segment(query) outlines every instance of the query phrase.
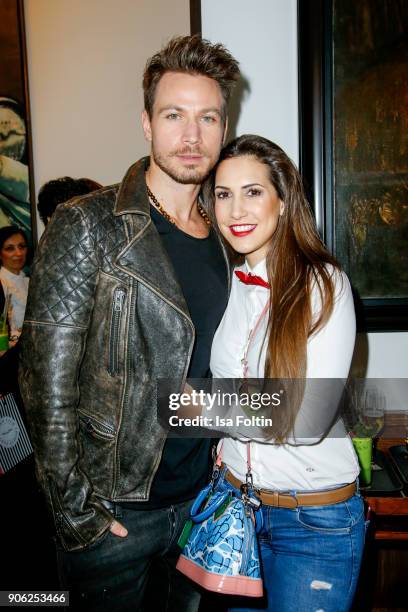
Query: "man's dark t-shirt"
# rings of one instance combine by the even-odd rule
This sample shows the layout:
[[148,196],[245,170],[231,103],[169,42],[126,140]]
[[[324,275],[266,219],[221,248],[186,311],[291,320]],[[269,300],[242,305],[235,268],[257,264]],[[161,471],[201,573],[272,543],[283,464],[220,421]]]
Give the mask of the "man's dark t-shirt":
[[[205,378],[209,376],[209,364],[212,339],[227,305],[228,293],[227,268],[220,244],[213,229],[207,238],[201,239],[190,236],[165,219],[161,214],[151,207],[151,217],[158,231],[173,266],[188,307],[196,332],[196,338],[189,367],[188,378]],[[211,439],[207,438],[200,439],[190,438],[168,438],[165,444],[160,465],[154,479],[148,502],[123,503],[121,505],[138,509],[150,509],[163,507],[192,499],[208,481]]]

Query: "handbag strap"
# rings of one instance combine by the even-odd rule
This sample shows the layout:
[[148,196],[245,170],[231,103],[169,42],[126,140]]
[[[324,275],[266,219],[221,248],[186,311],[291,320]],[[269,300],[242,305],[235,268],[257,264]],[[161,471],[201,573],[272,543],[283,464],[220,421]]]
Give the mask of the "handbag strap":
[[[243,367],[243,376],[246,380],[248,372],[248,355],[250,346],[263,319],[267,313],[269,309],[270,303],[270,299],[268,299],[257,320],[254,327],[252,329],[249,334],[244,354],[242,361]],[[247,491],[249,488],[253,488],[253,480],[251,464],[251,443],[250,441],[246,443],[247,449],[247,464],[246,481]]]
[[[220,508],[229,496],[229,491],[220,492],[214,495],[209,499],[210,494],[212,491],[212,486],[211,483],[201,491],[195,500],[190,511],[190,517],[193,522],[197,523],[205,520]],[[208,504],[201,510],[203,503],[208,500]]]
[[[247,454],[247,464],[246,483],[247,487],[253,488],[253,482],[251,462],[251,446],[250,442],[246,442]],[[215,460],[212,478],[212,483],[214,482],[219,473],[219,471],[222,466],[222,455],[223,451],[224,439],[221,440],[221,441],[219,450]]]
[[246,443],[247,449],[247,464],[246,483],[247,487],[253,487],[252,467],[251,466],[251,445],[250,441]]
[[244,353],[241,361],[243,368],[242,367],[243,373],[243,377],[247,379],[248,369],[248,355],[251,344],[254,338],[263,319],[267,313],[269,309],[270,303],[270,299],[268,299],[257,320],[253,328],[249,332],[247,342],[244,349]]
[[[247,358],[250,346],[262,320],[268,311],[270,304],[270,299],[268,299],[257,320],[253,328],[250,330],[247,343],[244,351],[244,355],[241,361],[243,365],[243,374],[244,378],[247,378],[248,369]],[[253,480],[251,462],[251,445],[250,441],[246,443],[247,451],[247,463],[246,482],[247,492],[249,488],[253,489]],[[215,479],[218,477],[219,471],[222,465],[222,456],[224,440],[222,438],[220,447],[214,463],[214,465],[211,483],[214,483]]]

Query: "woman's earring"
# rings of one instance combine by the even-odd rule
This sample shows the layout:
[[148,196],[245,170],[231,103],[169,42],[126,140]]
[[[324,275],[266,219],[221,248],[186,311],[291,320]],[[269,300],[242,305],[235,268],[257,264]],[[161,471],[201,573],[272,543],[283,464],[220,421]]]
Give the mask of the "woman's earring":
[[284,212],[285,208],[285,205],[282,201],[280,204],[280,216],[282,216]]

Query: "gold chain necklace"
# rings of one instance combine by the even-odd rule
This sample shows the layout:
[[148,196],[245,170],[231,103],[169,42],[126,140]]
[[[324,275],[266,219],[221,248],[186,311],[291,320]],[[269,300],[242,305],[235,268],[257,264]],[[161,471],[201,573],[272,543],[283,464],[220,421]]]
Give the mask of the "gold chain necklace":
[[[149,198],[154,205],[157,209],[167,221],[177,226],[175,219],[167,212],[157,199],[150,189],[146,183],[147,194]],[[207,214],[199,202],[197,202],[197,208],[199,213],[204,220],[207,226],[211,226],[211,222]]]

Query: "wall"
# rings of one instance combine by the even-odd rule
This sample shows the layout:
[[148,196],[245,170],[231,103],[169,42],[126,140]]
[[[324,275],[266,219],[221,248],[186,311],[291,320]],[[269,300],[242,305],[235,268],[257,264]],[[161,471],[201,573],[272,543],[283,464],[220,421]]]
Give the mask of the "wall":
[[236,104],[232,110],[233,118],[232,135],[247,133],[261,134],[273,140],[283,147],[297,164],[299,155],[298,130],[297,46],[297,0],[257,0],[251,3],[244,0],[201,0],[202,8],[202,31],[204,36],[214,41],[222,41],[239,61],[246,86],[243,93],[238,124],[235,120]]
[[65,175],[76,177],[87,176],[105,184],[119,181],[130,164],[148,151],[140,126],[140,115],[142,108],[141,78],[146,59],[160,48],[172,35],[190,33],[189,0],[153,0],[145,1],[123,0],[25,0],[25,14],[33,140],[34,172],[36,192],[45,181]]
[[[244,0],[202,0],[202,34],[211,40],[224,42],[240,62],[248,86],[243,96],[240,118],[235,126],[237,135],[248,132],[261,134],[275,141],[285,149],[294,161],[298,161],[298,103],[297,78],[297,0],[258,0],[251,2]],[[389,378],[408,377],[408,333],[359,334],[355,352],[354,367],[356,374],[376,378]],[[408,409],[401,398],[390,407],[394,409]],[[233,116],[237,113],[234,107]]]

